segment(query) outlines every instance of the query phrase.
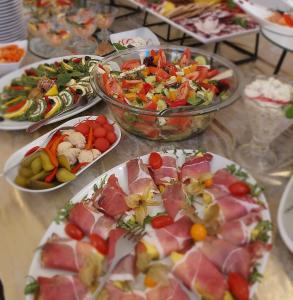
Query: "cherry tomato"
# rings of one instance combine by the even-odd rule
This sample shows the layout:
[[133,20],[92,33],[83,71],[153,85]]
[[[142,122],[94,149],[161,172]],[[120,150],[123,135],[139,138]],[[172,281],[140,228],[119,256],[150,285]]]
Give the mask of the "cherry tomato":
[[101,127],[96,127],[94,130],[94,135],[96,138],[100,138],[105,137],[107,132],[105,128]]
[[79,124],[75,127],[75,131],[79,132],[85,136],[87,136],[89,132],[89,126],[85,123],[81,123]]
[[94,147],[99,150],[99,151],[104,152],[109,149],[110,145],[109,141],[105,138],[103,137],[101,138],[97,138],[94,144]]
[[231,273],[228,274],[228,285],[230,290],[232,294],[236,299],[237,300],[249,300],[249,285],[246,279],[241,276],[240,274],[231,272],[233,273]]
[[136,59],[131,59],[133,60],[128,60],[122,63],[121,68],[122,71],[131,70],[132,70],[140,66],[141,65],[140,61]]
[[72,223],[68,223],[67,225],[66,223],[65,230],[66,234],[73,239],[77,240],[81,240],[84,236],[84,233],[82,231],[79,227]]
[[108,122],[107,118],[103,115],[99,115],[96,119],[95,122],[101,125],[107,124]]
[[162,228],[166,226],[171,225],[173,223],[173,219],[170,216],[166,215],[160,215],[162,216],[157,216],[152,219],[151,222],[152,227],[156,229]]
[[101,254],[106,255],[107,255],[109,249],[108,246],[108,242],[102,238],[102,237],[97,234],[92,233],[92,234],[89,235],[90,242]]
[[152,169],[158,169],[162,166],[163,162],[162,158],[160,154],[156,152],[152,152],[149,157],[149,165],[150,165]]
[[113,144],[116,140],[117,138],[115,133],[113,132],[107,132],[106,137],[106,139],[111,143],[109,144]]
[[229,186],[229,190],[232,195],[238,196],[242,196],[247,194],[250,193],[250,187],[246,183],[241,181],[237,181]]
[[114,132],[114,126],[112,124],[106,123],[108,124],[104,124],[103,127],[107,132]]

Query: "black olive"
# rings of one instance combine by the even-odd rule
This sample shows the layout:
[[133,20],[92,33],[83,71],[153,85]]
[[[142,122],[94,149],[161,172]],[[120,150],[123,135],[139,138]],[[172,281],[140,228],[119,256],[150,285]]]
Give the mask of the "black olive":
[[53,104],[54,106],[55,102],[53,99],[49,98],[49,102],[52,106]]
[[68,59],[64,59],[64,63],[68,63],[70,61]]
[[3,122],[4,120],[4,118],[0,116],[0,122]]
[[144,65],[149,66],[155,66],[153,62],[154,60],[153,56],[147,56],[149,57],[145,57],[143,63]]
[[87,61],[92,59],[91,58],[90,56],[85,56],[85,60]]
[[78,88],[78,90],[77,88],[75,92],[77,92],[75,93],[80,95],[84,92],[82,90]]

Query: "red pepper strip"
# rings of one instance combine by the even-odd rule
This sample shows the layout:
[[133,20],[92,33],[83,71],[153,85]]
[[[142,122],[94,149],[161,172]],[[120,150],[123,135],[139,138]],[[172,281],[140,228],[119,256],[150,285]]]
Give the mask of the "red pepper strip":
[[88,164],[89,163],[85,162],[83,163],[79,163],[74,166],[71,170],[71,173],[75,174],[84,166]]
[[40,149],[40,147],[38,146],[36,146],[27,151],[25,155],[24,156],[26,157],[30,155]]
[[87,143],[85,147],[86,150],[89,150],[93,148],[93,129],[91,126],[89,132],[88,136]]
[[51,183],[54,179],[58,170],[58,167],[57,167],[53,169],[51,173],[47,176],[45,178],[45,182],[47,183]]
[[58,167],[58,160],[56,155],[52,154],[52,153],[47,147],[43,149],[46,151],[44,152],[46,152],[50,159],[50,160],[54,167]]
[[23,100],[20,102],[14,105],[7,108],[6,113],[9,113],[14,112],[20,109],[26,104],[27,100],[25,100],[27,99]]
[[61,133],[59,131],[55,133],[50,140],[47,145],[46,148],[50,149],[55,141],[60,135],[61,137]]
[[19,91],[24,90],[24,86],[14,85],[13,85],[9,87],[9,89]]
[[51,152],[54,156],[57,156],[57,149],[59,144],[64,140],[65,136],[61,135],[59,136],[57,136],[52,143],[51,147],[49,148]]

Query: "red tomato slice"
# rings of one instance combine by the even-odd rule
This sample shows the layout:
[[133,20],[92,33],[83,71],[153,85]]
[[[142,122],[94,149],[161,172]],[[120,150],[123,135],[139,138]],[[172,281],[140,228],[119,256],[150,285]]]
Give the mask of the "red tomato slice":
[[172,101],[168,100],[166,101],[167,103],[170,107],[174,107],[185,106],[187,104],[187,100],[185,99],[181,100]]
[[66,234],[73,239],[77,240],[81,240],[84,236],[84,234],[80,228],[76,225],[72,223],[68,223],[67,225],[66,223],[65,230]]
[[184,51],[180,60],[179,63],[180,66],[184,66],[188,65],[191,57],[191,52],[189,48],[186,48]]
[[228,285],[231,292],[234,297],[238,300],[249,300],[249,285],[246,279],[241,276],[240,274],[236,273],[229,273],[228,276]]
[[147,104],[145,108],[148,109],[153,110],[157,110],[157,103],[156,103],[152,101],[153,102],[149,102],[151,103]]
[[123,89],[132,88],[138,84],[142,83],[142,80],[122,80],[122,87]]
[[133,60],[128,60],[122,63],[121,68],[122,71],[132,70],[140,66],[141,65],[140,61],[136,59],[131,59]]
[[160,154],[156,152],[152,152],[149,157],[149,165],[150,165],[152,169],[158,169],[162,166],[163,162],[162,158]]
[[166,65],[167,61],[165,53],[163,49],[160,49],[158,52],[158,56],[159,56],[157,65],[159,68],[163,68]]
[[181,100],[187,100],[188,94],[190,87],[190,86],[188,81],[186,81],[182,83],[179,88],[177,92],[177,94],[176,101]]
[[293,17],[289,16],[291,15],[285,14],[283,16],[286,23],[289,27],[293,27]]
[[157,74],[156,72],[156,77],[157,81],[162,82],[160,81],[164,81],[170,78],[170,75],[162,69],[158,69]]
[[93,245],[101,254],[106,255],[108,254],[108,250],[109,250],[108,246],[108,242],[102,238],[102,237],[97,234],[93,234],[95,233],[91,234],[90,233],[89,237],[91,245]]
[[148,83],[144,83],[142,89],[142,91],[146,94],[151,90],[153,86],[152,85]]
[[238,196],[242,196],[247,194],[250,193],[250,188],[248,184],[244,182],[240,181],[237,181],[229,186],[229,190],[232,195]]
[[123,91],[122,88],[117,81],[117,80],[111,77],[109,77],[105,72],[102,76],[103,81],[104,85],[105,92],[110,96],[112,96],[115,94],[119,96],[121,96],[123,95]]
[[200,73],[197,79],[197,81],[201,82],[202,81],[206,79],[208,74],[209,69],[205,67],[201,66],[200,66],[197,68]]
[[194,71],[196,72],[193,72],[189,74],[185,75],[186,78],[192,80],[197,80],[198,76],[199,78],[200,72]]
[[173,76],[176,76],[177,69],[175,65],[169,63],[165,68],[166,70],[167,68],[168,73]]
[[201,82],[200,85],[205,89],[211,91],[215,94],[217,94],[219,91],[219,89],[217,88],[218,87],[212,84]]
[[156,229],[162,228],[172,224],[173,223],[173,219],[169,216],[167,215],[160,215],[162,216],[157,216],[152,219],[151,222],[152,227]]
[[216,69],[211,69],[213,70],[209,70],[207,74],[207,78],[211,78],[219,74],[220,72],[220,71]]
[[152,67],[148,67],[149,72],[153,75],[155,75],[157,73],[158,69],[159,68],[155,67],[151,66]]

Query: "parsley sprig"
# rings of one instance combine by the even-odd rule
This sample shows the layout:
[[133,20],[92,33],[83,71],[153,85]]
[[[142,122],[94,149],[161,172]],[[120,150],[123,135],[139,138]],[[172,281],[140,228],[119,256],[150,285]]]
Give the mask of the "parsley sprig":
[[270,221],[266,220],[261,220],[253,230],[252,233],[252,240],[255,241],[260,241],[266,243],[269,241],[270,237],[270,236],[269,232],[272,231],[272,224]]
[[263,276],[258,270],[258,268],[259,264],[256,264],[253,268],[251,274],[249,276],[249,282],[252,284],[258,282],[260,282],[263,277]]

